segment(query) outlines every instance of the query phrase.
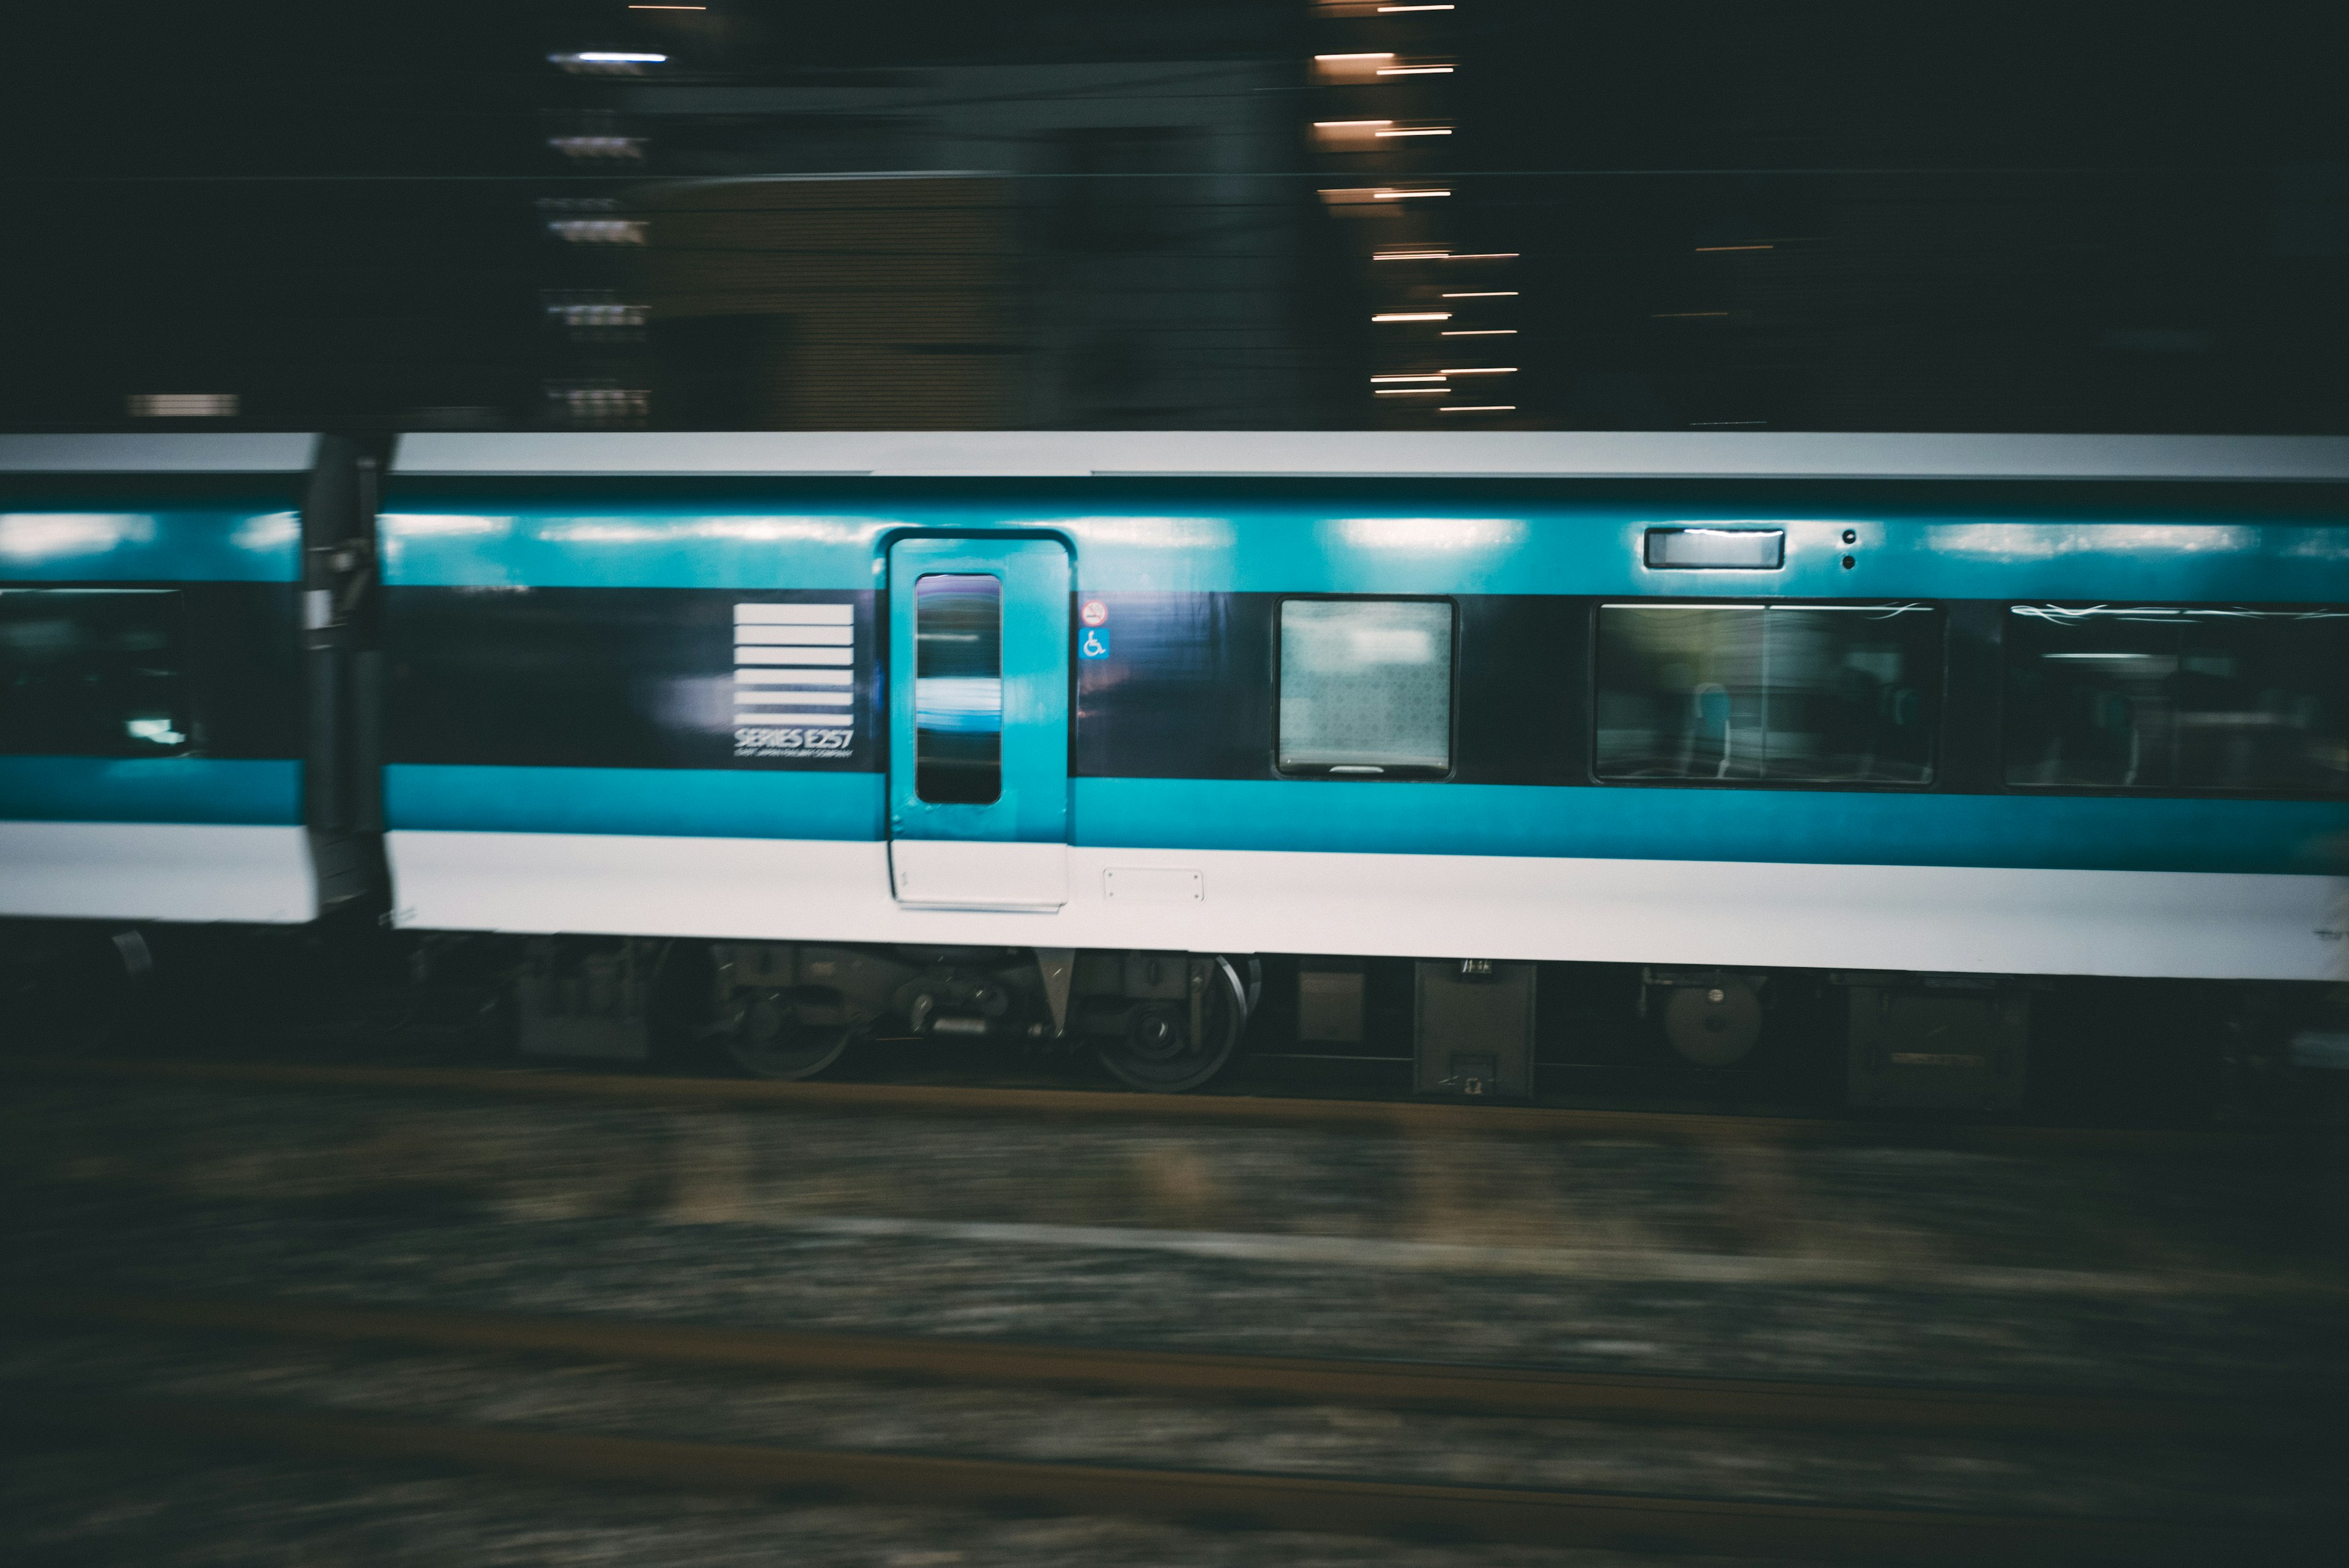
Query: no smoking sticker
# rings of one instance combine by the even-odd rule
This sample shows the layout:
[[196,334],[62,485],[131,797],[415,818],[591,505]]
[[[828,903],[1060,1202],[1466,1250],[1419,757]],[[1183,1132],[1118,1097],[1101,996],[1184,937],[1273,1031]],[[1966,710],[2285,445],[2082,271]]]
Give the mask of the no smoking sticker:
[[1083,602],[1080,612],[1081,622],[1088,627],[1102,627],[1108,618],[1108,608],[1102,601],[1095,599]]

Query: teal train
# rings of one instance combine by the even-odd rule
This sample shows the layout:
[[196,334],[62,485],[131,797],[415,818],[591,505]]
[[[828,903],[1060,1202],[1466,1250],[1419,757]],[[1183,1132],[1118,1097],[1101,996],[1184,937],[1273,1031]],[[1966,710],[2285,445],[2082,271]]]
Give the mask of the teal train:
[[1233,1057],[1392,1060],[1423,1093],[1564,1094],[1604,1065],[1717,1085],[1792,1064],[1856,1104],[1968,1106],[2018,1101],[2064,1020],[2124,981],[2193,988],[2212,1038],[2323,1026],[2323,986],[2349,974],[2349,441],[2332,439],[1468,433],[603,433],[365,437],[201,435],[0,437],[0,910],[16,933],[96,932],[147,953],[185,922],[269,927],[347,918],[434,952],[478,932],[532,1053],[629,1057],[696,1039],[759,1074],[803,1076],[876,1034],[1079,1047],[1138,1088],[1194,1088]]

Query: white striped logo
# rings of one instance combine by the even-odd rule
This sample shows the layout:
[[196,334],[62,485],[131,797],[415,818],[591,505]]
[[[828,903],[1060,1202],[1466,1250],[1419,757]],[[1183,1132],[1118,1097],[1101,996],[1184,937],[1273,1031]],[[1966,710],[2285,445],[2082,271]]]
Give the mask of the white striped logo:
[[854,607],[848,603],[737,604],[734,606],[734,696],[737,755],[794,755],[844,753],[853,746],[854,723]]

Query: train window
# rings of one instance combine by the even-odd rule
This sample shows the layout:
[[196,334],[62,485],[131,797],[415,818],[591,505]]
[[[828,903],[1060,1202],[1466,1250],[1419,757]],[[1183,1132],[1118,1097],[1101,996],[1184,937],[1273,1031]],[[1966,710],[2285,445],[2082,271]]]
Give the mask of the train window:
[[1651,604],[1601,606],[1598,620],[1596,772],[1600,778],[1897,784],[1923,784],[1932,777],[1931,742],[1942,638],[1940,612],[1920,605],[1840,606]]
[[2006,629],[2006,777],[2011,785],[2130,789],[2222,789],[2349,794],[2349,610],[2284,612],[2234,609],[2123,608],[2019,605],[2009,610]]
[[184,632],[181,597],[176,590],[10,588],[0,589],[0,753],[118,756],[167,755],[187,749],[191,729],[183,674]]
[[1000,796],[1002,720],[1001,642],[1001,581],[990,575],[941,574],[918,577],[915,587],[915,688],[916,792],[919,799],[935,804],[989,805]]
[[1431,776],[1450,767],[1454,607],[1446,601],[1388,599],[1290,599],[1280,603],[1278,763],[1282,771],[1343,775]]

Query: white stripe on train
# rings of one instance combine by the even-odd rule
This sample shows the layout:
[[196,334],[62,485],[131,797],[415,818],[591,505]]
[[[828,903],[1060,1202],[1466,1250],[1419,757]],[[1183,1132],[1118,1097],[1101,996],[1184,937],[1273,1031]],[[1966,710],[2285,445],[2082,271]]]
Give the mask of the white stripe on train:
[[[2349,975],[2349,879],[2314,876],[1072,847],[1066,854],[1067,903],[1047,912],[907,908],[892,897],[888,846],[867,842],[399,830],[388,836],[400,924],[424,928],[750,939],[1281,952],[2259,980],[2339,981]],[[1198,871],[1205,897],[1159,902],[1110,898],[1104,872],[1126,867]]]

